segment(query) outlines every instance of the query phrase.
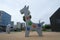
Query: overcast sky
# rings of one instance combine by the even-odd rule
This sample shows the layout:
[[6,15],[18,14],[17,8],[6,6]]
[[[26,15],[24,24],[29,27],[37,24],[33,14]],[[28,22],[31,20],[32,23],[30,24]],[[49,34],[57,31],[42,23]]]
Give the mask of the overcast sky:
[[15,22],[15,23],[18,22],[24,22],[22,17],[24,16],[20,14],[22,13],[18,12],[26,5],[28,6],[29,4],[29,9],[31,13],[32,17],[31,21],[32,19],[32,22],[38,23],[40,19],[42,21],[43,21],[47,24],[51,23],[48,21],[50,21],[49,18],[60,6],[60,0],[0,0],[0,10],[2,10],[6,12],[11,15],[11,20]]

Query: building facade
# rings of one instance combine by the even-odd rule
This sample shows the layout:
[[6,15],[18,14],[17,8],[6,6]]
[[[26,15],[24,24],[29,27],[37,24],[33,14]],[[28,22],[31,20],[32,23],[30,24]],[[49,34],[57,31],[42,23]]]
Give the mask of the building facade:
[[52,31],[60,32],[60,8],[58,8],[56,12],[50,17],[50,22]]
[[7,13],[3,11],[0,11],[0,26],[4,28],[5,29],[7,25],[11,23],[11,15],[10,15]]

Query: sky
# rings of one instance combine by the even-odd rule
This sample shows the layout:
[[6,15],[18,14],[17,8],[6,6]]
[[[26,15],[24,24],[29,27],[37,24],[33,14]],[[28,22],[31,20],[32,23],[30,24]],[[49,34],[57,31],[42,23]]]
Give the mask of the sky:
[[50,24],[50,20],[49,19],[54,12],[60,7],[60,0],[0,0],[0,10],[2,10],[6,12],[11,15],[11,21],[14,21],[15,25],[17,21],[18,22],[24,22],[23,19],[23,15],[21,15],[20,11],[25,5],[30,7],[29,8],[29,9],[31,13],[30,13],[32,17],[31,20],[31,21],[35,23],[39,23],[39,19],[40,21],[44,21],[46,25],[47,24]]

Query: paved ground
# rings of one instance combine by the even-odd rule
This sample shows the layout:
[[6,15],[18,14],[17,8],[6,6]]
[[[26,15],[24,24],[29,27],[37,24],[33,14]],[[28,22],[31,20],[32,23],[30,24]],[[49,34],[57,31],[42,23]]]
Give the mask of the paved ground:
[[43,32],[43,36],[41,37],[40,38],[36,32],[30,32],[30,37],[25,37],[24,33],[26,32],[11,32],[11,34],[1,33],[0,34],[0,40],[60,40],[60,33],[58,32]]

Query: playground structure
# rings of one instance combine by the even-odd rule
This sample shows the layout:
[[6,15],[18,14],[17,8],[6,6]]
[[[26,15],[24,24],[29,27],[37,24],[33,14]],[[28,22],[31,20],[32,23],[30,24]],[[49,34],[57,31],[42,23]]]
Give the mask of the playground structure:
[[11,26],[9,23],[6,28],[6,33],[10,34]]
[[36,30],[39,36],[42,36],[42,25],[45,23],[43,22],[40,23],[39,21],[39,24],[36,24],[31,21],[31,17],[30,12],[28,9],[29,9],[29,6],[26,7],[26,6],[20,10],[21,14],[24,14],[23,19],[26,23],[25,32],[25,37],[29,37],[29,34],[31,30]]

